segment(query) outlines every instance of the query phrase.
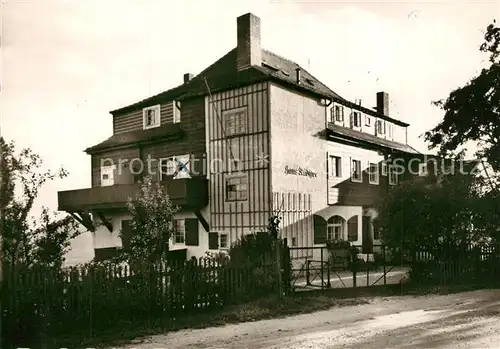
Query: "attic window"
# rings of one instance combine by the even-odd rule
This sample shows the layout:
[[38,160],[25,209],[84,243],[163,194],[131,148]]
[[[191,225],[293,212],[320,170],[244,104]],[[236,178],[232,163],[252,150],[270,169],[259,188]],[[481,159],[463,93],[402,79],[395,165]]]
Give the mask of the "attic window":
[[314,86],[314,83],[311,79],[307,78],[305,79],[309,84]]
[[280,68],[277,67],[268,63],[264,62],[262,62],[262,66],[266,67],[267,68],[271,69],[275,71],[280,71]]
[[150,107],[146,108],[143,109],[143,129],[148,129],[160,126],[160,105]]

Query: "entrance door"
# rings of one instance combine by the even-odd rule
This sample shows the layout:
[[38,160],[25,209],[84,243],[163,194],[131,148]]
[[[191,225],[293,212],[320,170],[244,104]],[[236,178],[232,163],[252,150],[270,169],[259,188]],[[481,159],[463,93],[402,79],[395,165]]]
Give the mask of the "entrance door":
[[369,216],[363,216],[362,219],[362,253],[370,254],[373,253],[373,243],[372,226],[371,217]]

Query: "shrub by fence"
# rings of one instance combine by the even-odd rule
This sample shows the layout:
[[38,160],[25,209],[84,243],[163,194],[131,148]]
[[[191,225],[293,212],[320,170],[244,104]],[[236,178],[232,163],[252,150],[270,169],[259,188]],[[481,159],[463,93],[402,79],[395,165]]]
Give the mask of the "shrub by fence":
[[264,254],[258,261],[254,260],[250,263],[233,263],[229,260],[209,258],[203,258],[178,263],[130,266],[123,264],[110,263],[99,265],[89,265],[68,270],[62,272],[39,268],[9,267],[5,269],[4,326],[3,331],[9,335],[5,344],[20,347],[36,347],[42,340],[39,335],[54,339],[84,333],[89,336],[101,331],[122,327],[143,325],[156,319],[174,319],[182,314],[208,311],[228,305],[277,294],[278,288],[278,275],[275,255]]

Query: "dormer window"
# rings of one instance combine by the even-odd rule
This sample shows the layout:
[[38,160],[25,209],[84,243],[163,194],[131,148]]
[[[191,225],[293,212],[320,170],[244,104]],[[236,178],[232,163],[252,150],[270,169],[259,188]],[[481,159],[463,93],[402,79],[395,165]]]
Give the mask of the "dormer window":
[[160,105],[156,105],[156,106],[145,108],[143,110],[143,129],[148,129],[160,126]]
[[181,119],[180,102],[174,101],[172,102],[173,106],[173,123],[180,123]]
[[361,127],[361,113],[357,111],[353,111],[351,114],[351,127],[355,127],[357,128]]
[[331,115],[330,116],[330,122],[334,123],[338,123],[342,124],[344,121],[344,110],[342,105],[339,105],[335,104],[330,110]]
[[383,120],[377,120],[376,125],[376,131],[377,135],[385,135],[386,128],[385,121]]

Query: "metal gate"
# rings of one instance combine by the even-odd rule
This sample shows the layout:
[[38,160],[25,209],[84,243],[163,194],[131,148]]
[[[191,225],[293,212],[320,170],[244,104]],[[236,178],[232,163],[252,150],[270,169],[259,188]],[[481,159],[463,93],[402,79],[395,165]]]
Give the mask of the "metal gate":
[[292,278],[291,283],[292,289],[297,291],[302,290],[318,288],[323,289],[330,288],[330,265],[327,257],[324,252],[324,249],[320,247],[289,247],[292,265]]
[[296,291],[316,289],[368,287],[398,283],[405,277],[409,268],[401,264],[396,265],[386,253],[384,245],[373,245],[373,250],[372,254],[362,253],[362,246],[357,246],[359,253],[351,258],[346,258],[334,253],[330,253],[325,247],[290,247],[290,257],[292,264],[291,287]]

